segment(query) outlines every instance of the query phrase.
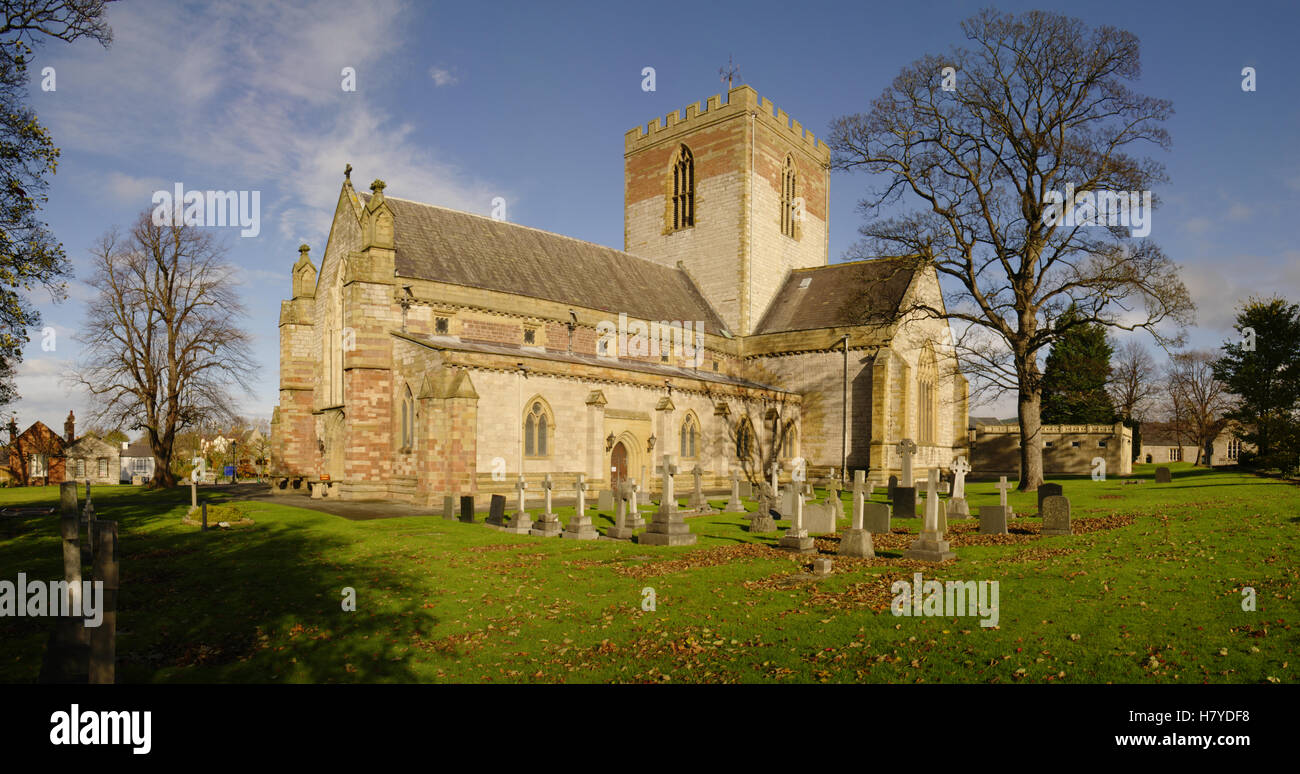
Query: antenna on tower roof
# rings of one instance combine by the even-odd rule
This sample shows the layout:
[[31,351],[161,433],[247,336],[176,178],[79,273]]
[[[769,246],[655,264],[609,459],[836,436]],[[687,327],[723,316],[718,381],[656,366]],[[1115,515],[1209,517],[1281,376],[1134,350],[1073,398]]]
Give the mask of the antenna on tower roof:
[[733,79],[739,79],[740,73],[738,69],[733,63],[731,54],[729,54],[728,65],[719,69],[720,79],[727,81],[728,91],[732,88],[732,83]]

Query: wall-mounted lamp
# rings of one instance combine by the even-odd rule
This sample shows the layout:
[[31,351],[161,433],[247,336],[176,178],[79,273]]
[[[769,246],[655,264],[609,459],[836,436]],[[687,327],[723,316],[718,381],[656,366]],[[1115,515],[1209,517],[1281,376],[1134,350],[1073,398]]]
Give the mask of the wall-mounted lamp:
[[606,450],[607,452],[611,451],[616,441],[615,437],[612,433],[607,436],[606,440]]
[[648,440],[647,449],[648,452],[653,452],[657,438],[653,435],[651,435]]

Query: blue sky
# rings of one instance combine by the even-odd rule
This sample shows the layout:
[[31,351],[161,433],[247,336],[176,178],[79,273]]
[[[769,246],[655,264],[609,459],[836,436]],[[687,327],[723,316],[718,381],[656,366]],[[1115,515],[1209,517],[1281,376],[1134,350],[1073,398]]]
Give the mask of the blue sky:
[[[37,52],[30,100],[63,153],[44,214],[77,270],[65,302],[55,305],[40,290],[33,296],[58,337],[55,351],[44,352],[36,330],[17,379],[22,399],[9,407],[23,426],[39,418],[58,427],[69,408],[88,418],[91,405],[60,378],[80,354],[74,337],[89,297],[87,249],[110,226],[126,227],[160,189],[260,190],[262,232],[254,238],[223,229],[231,261],[240,267],[261,371],[254,394],[237,399],[245,415],[268,417],[277,397],[279,299],[287,296],[298,243],[308,242],[318,263],[345,162],[359,186],[383,177],[389,194],[487,214],[493,196],[505,197],[511,221],[622,248],[622,137],[628,129],[725,90],[717,71],[732,55],[744,81],[820,137],[835,116],[864,110],[906,63],[961,42],[958,23],[985,5],[965,2],[729,3],[406,3],[381,1],[364,3],[124,2],[109,7],[116,42],[106,50],[90,42],[47,44]],[[1292,61],[1300,12],[1294,3],[1128,2],[1078,4],[1000,2],[999,10],[1053,9],[1132,31],[1142,41],[1142,92],[1174,101],[1171,151],[1151,150],[1169,173],[1151,235],[1178,264],[1200,308],[1192,345],[1215,346],[1227,336],[1235,304],[1250,294],[1278,293],[1300,302],[1300,250],[1292,237],[1300,191],[1300,92]],[[831,261],[837,260],[855,239],[866,176],[836,173],[831,185]],[[1240,71],[1247,65],[1257,69],[1258,91],[1242,92]],[[57,90],[40,90],[40,69],[55,67]],[[657,91],[641,91],[641,69],[656,68]],[[356,92],[341,90],[343,67],[356,68]],[[1005,399],[977,413],[1009,414],[1014,402]]]

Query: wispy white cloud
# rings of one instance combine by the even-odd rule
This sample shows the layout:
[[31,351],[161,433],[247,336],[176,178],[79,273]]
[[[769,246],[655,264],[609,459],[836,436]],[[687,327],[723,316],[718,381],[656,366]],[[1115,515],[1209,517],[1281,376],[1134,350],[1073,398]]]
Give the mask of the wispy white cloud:
[[436,66],[430,69],[430,75],[436,86],[440,87],[450,85],[454,85],[459,82],[459,78],[453,71],[443,67]]

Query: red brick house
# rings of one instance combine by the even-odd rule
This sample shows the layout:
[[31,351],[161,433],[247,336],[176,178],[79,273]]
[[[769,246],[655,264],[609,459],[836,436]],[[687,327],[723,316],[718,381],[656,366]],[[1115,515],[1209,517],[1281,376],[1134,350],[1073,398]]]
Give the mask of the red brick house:
[[66,438],[57,434],[42,422],[37,421],[19,435],[16,420],[11,418],[9,425],[8,468],[13,485],[25,486],[58,484],[66,480],[66,448],[75,441],[75,417],[71,411],[65,423]]

